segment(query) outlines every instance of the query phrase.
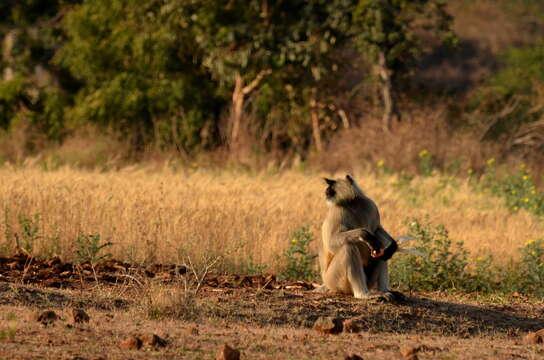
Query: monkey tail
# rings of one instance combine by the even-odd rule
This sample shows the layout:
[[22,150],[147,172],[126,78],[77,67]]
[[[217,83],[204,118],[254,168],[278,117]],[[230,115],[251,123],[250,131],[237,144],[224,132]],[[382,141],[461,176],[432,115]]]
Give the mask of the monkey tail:
[[398,250],[399,252],[408,254],[417,255],[423,257],[428,257],[428,255],[414,248],[410,248],[408,249],[404,248],[408,242],[417,240],[416,238],[406,235],[400,235],[396,240],[398,244]]

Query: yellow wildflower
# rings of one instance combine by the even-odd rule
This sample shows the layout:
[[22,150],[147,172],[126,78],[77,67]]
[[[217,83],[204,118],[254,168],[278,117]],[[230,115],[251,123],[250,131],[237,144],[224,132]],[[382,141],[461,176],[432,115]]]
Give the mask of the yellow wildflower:
[[384,166],[384,162],[385,161],[381,160],[377,162],[377,167],[383,167]]
[[495,162],[495,158],[491,158],[487,160],[487,164],[490,165],[494,164]]
[[524,179],[522,180],[527,180],[530,178],[526,175],[525,174],[522,178]]
[[297,240],[296,239],[292,239],[291,242],[292,244],[296,244],[297,242]]
[[422,158],[427,156],[429,154],[428,150],[424,149],[425,150],[420,151],[419,156],[420,157]]
[[473,174],[473,170],[469,168],[467,171],[468,175],[472,175]]
[[536,241],[534,240],[528,240],[525,244],[526,247],[534,243]]

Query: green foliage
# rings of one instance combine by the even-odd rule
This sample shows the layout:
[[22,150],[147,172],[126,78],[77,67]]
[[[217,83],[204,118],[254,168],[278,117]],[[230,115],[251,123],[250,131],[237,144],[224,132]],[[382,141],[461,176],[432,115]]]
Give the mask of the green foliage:
[[284,269],[280,276],[282,278],[307,280],[311,281],[315,279],[317,275],[313,267],[315,261],[316,255],[309,254],[309,245],[313,238],[313,233],[310,232],[307,227],[303,226],[292,233],[290,242],[288,247],[284,253],[284,257],[286,264]]
[[3,2],[0,6],[0,45],[2,52],[0,56],[0,68],[4,76],[3,82],[0,81],[0,126],[6,129],[13,125],[13,121],[19,116],[23,116],[29,119],[36,130],[47,137],[54,140],[60,140],[66,132],[64,120],[64,111],[73,95],[71,92],[74,86],[70,75],[57,66],[53,66],[50,61],[59,45],[63,40],[63,35],[58,26],[60,21],[64,6],[79,2],[79,0],[47,0],[41,1],[24,0]]
[[74,254],[76,263],[87,263],[94,264],[105,260],[112,255],[108,253],[103,254],[99,254],[103,249],[112,245],[114,245],[110,242],[106,242],[100,245],[100,234],[80,234],[76,240],[76,248]]
[[20,233],[14,233],[15,238],[18,248],[19,248],[28,254],[32,254],[36,243],[39,238],[40,214],[36,213],[33,217],[19,216],[18,221],[21,228]]
[[528,169],[522,164],[515,173],[511,174],[506,171],[498,171],[495,159],[488,159],[487,166],[481,181],[481,186],[485,189],[489,189],[493,195],[504,198],[506,205],[515,212],[520,209],[524,209],[538,216],[544,215],[544,193],[537,190],[533,179]]
[[422,175],[426,177],[430,176],[432,175],[434,166],[433,165],[433,158],[429,151],[424,149],[425,150],[420,151],[418,155],[419,159],[419,170],[421,174]]
[[15,327],[8,326],[0,330],[0,340],[8,340],[12,341],[15,339],[17,331]]
[[417,249],[427,256],[422,257],[413,255],[400,257],[393,262],[392,272],[394,276],[393,283],[403,286],[410,290],[414,289],[427,290],[463,289],[464,284],[467,277],[466,268],[468,264],[468,253],[458,241],[453,249],[453,242],[449,238],[447,229],[442,225],[432,226],[428,224],[422,224],[416,219],[408,219],[409,234],[418,240]]
[[353,19],[354,26],[352,30],[361,53],[372,63],[377,63],[379,53],[384,53],[387,68],[394,74],[398,75],[402,72],[408,70],[418,56],[424,50],[420,40],[421,35],[427,31],[439,36],[442,41],[455,44],[456,37],[451,29],[452,19],[445,9],[446,3],[442,0],[421,0],[417,1],[405,0],[359,0],[354,10]]
[[69,119],[77,125],[89,121],[108,127],[112,127],[132,139],[134,146],[140,146],[153,140],[160,145],[176,144],[187,150],[191,150],[202,143],[200,132],[207,120],[215,118],[219,103],[215,95],[216,86],[202,66],[201,54],[197,51],[194,34],[184,25],[189,20],[182,16],[182,5],[156,0],[143,2],[134,0],[97,0],[74,7],[66,17],[64,24],[67,41],[56,55],[56,62],[66,67],[84,86],[77,94],[74,105],[68,112]]
[[521,125],[540,120],[544,110],[544,40],[540,39],[537,43],[532,46],[508,49],[500,55],[503,64],[502,69],[489,79],[486,85],[481,88],[479,96],[475,98],[475,105],[484,110],[482,114],[496,118],[488,127],[485,137],[489,139],[496,139],[505,134],[513,134]]
[[242,265],[240,272],[245,274],[252,275],[262,274],[266,271],[267,267],[267,265],[266,264],[262,264],[256,263],[252,256],[250,255],[246,263]]
[[514,283],[518,291],[539,296],[544,296],[544,238],[535,240],[531,240],[526,243],[524,247],[520,248],[522,256],[521,262],[517,267],[516,280]]
[[469,262],[468,253],[460,242],[454,244],[449,238],[447,230],[441,225],[433,226],[427,222],[423,223],[416,219],[407,219],[410,235],[418,239],[415,248],[426,256],[398,254],[391,263],[391,280],[394,287],[409,290],[454,290],[458,291],[509,294],[517,292],[544,297],[544,239],[532,240],[527,242],[520,250],[522,257],[519,262],[514,262],[504,265],[497,265],[491,255],[480,256]]

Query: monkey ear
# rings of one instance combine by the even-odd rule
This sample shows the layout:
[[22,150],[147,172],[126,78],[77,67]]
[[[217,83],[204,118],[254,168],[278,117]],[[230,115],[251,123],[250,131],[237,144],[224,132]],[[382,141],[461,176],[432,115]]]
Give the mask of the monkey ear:
[[325,181],[327,185],[331,186],[335,184],[336,182],[336,180],[329,179],[327,178],[323,178],[324,182]]
[[347,180],[351,183],[353,184],[354,181],[352,177],[348,174],[346,176],[346,180]]

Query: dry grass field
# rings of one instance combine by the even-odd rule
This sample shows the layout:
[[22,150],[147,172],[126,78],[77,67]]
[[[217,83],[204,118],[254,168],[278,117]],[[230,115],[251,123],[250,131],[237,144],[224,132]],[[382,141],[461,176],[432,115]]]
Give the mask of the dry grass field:
[[[31,168],[18,169],[0,168],[0,245],[5,256],[15,251],[15,238],[22,236],[21,218],[33,219],[39,213],[39,228],[32,240],[33,255],[46,256],[58,255],[65,260],[72,260],[78,234],[100,234],[101,241],[111,241],[114,245],[106,249],[114,258],[134,263],[174,263],[187,254],[197,261],[210,256],[221,256],[223,270],[237,271],[248,263],[265,264],[271,272],[277,270],[282,260],[279,255],[288,246],[290,233],[306,224],[314,234],[313,247],[320,236],[320,224],[326,212],[322,176],[343,176],[344,173],[332,174],[304,173],[292,171],[278,174],[253,174],[204,170],[171,171],[167,168],[160,170],[142,167],[134,167],[115,172],[88,172],[67,168],[56,171],[46,172]],[[423,218],[428,216],[430,223],[445,225],[454,241],[462,241],[474,257],[490,253],[503,262],[517,255],[517,249],[527,241],[539,238],[544,234],[544,222],[524,211],[513,213],[504,206],[502,200],[476,190],[465,180],[439,176],[417,177],[408,183],[395,175],[380,175],[361,171],[354,174],[365,192],[376,201],[381,210],[383,226],[395,236],[406,232],[405,218],[410,217]]]

